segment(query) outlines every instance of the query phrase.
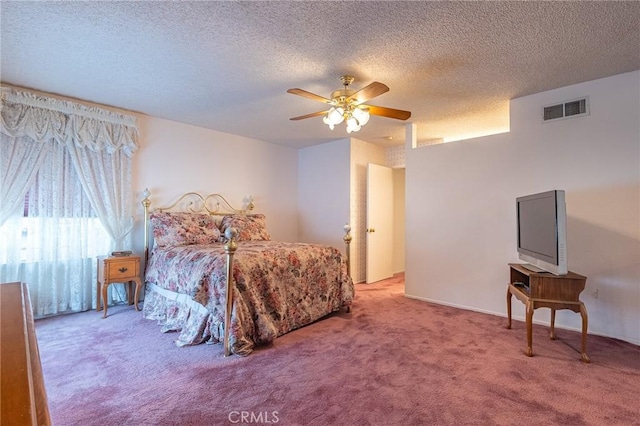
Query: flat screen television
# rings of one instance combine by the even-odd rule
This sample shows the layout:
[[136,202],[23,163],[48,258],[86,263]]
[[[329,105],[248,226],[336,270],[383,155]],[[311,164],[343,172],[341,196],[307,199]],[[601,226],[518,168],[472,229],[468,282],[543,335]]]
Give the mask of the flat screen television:
[[565,194],[563,190],[553,190],[551,191],[519,197],[516,199],[517,209],[517,249],[520,259],[528,263],[524,267],[537,272],[545,271],[558,275],[564,275],[568,273],[566,246],[566,215]]

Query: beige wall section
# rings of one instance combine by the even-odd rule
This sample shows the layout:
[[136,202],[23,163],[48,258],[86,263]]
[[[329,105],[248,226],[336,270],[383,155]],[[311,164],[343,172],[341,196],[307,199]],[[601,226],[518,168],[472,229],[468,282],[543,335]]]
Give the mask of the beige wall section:
[[394,221],[393,268],[394,274],[405,271],[405,168],[395,168],[393,172],[394,198]]
[[142,191],[147,187],[151,191],[153,205],[157,206],[169,204],[181,193],[192,191],[207,193],[219,192],[235,206],[242,206],[243,198],[249,195],[254,196],[255,212],[266,214],[268,228],[274,240],[298,241],[297,210],[298,186],[297,151],[291,148],[153,117],[141,116],[138,122],[140,133],[140,148],[133,158],[133,189],[135,196],[135,231],[136,251],[141,252],[143,244],[143,209],[139,202]]
[[326,243],[343,248],[342,235],[333,231],[340,232],[345,223],[349,222],[352,228],[351,259],[351,274],[355,282],[364,282],[366,277],[366,199],[367,163],[386,165],[386,153],[384,148],[353,138],[347,138],[332,142],[305,148],[298,150],[299,172],[299,233],[301,241]]
[[350,221],[349,203],[350,147],[349,138],[313,146],[298,150],[298,222],[300,241],[305,242],[327,244],[342,249],[344,245],[343,238],[343,226]]
[[405,168],[406,164],[406,158],[405,147],[406,146],[402,145],[397,146],[387,147],[385,151],[386,161],[386,166],[394,168]]
[[[507,263],[517,262],[515,200],[519,196],[555,189],[566,190],[569,270],[588,276],[585,290],[581,296],[589,312],[589,333],[605,335],[640,344],[640,129],[637,122],[640,112],[640,72],[636,71],[516,99],[511,102],[511,133],[406,150],[406,227],[406,296],[506,316],[505,294],[509,275]],[[547,122],[542,121],[542,107],[583,97],[589,96],[590,115]],[[556,320],[560,327],[580,329],[580,316],[569,311],[559,311]],[[549,309],[536,310],[534,320],[548,325]],[[514,317],[524,318],[524,305],[514,300]]]

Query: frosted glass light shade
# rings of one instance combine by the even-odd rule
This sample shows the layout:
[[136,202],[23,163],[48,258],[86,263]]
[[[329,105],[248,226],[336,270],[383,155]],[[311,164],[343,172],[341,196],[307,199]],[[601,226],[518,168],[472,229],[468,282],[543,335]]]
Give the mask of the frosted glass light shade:
[[360,131],[361,127],[358,122],[357,119],[352,116],[351,117],[347,119],[347,126],[346,130],[348,134],[349,133]]
[[344,119],[344,111],[341,107],[336,108],[332,106],[323,119],[323,122],[328,125],[333,124],[334,126],[341,123]]
[[360,126],[364,126],[369,120],[370,116],[368,108],[362,107],[356,107],[353,112],[353,117],[355,117],[357,121]]

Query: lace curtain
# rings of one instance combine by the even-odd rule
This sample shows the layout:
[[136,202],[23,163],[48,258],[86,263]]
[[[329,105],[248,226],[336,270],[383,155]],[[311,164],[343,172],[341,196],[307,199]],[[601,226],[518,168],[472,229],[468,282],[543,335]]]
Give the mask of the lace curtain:
[[48,152],[49,145],[44,143],[31,143],[28,137],[10,138],[2,136],[2,142],[0,146],[0,228],[9,217],[20,210],[26,191],[35,178],[36,173]]
[[82,311],[95,307],[96,257],[130,245],[131,213],[131,158],[137,147],[137,131],[133,117],[66,101],[62,101],[3,87],[0,121],[0,282],[21,281],[28,283],[35,315],[42,316],[71,311]]

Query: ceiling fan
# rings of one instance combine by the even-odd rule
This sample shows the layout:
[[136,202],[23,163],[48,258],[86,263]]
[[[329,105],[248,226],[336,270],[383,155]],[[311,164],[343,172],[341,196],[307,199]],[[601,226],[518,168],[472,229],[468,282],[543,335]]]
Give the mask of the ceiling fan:
[[298,88],[290,88],[287,92],[331,105],[329,109],[291,118],[289,120],[300,120],[313,117],[323,116],[323,122],[333,130],[336,125],[345,121],[347,125],[347,133],[357,132],[368,122],[370,115],[374,115],[403,120],[410,118],[411,112],[402,110],[365,104],[364,103],[390,90],[387,86],[379,82],[374,82],[357,91],[350,89],[349,85],[355,80],[353,76],[345,75],[340,78],[344,88],[332,92],[330,99]]

